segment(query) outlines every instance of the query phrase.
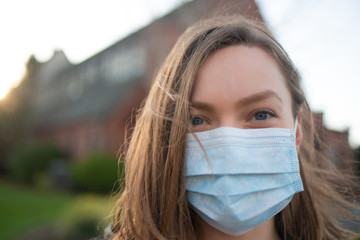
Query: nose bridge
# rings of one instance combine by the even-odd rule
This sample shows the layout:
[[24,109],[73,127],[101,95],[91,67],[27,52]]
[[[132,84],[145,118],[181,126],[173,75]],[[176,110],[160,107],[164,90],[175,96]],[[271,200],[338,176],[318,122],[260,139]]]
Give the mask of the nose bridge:
[[219,127],[229,127],[240,128],[240,122],[237,116],[234,111],[223,111],[221,115],[220,113],[219,120]]

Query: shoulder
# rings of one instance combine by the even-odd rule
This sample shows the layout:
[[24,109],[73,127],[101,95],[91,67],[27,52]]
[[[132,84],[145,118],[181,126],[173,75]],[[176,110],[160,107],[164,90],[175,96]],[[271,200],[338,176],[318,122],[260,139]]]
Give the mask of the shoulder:
[[112,229],[113,223],[110,223],[104,230],[104,237],[94,237],[88,240],[109,240],[113,238],[114,236],[114,232],[113,234]]

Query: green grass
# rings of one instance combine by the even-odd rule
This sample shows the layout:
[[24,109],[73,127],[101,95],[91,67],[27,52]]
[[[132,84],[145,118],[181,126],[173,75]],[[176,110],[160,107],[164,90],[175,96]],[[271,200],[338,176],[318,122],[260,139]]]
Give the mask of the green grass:
[[71,204],[73,197],[68,195],[50,192],[40,192],[17,186],[5,183],[0,183],[0,239],[8,239],[32,227],[40,224],[57,220],[61,213]]
[[81,195],[75,196],[63,193],[48,191],[38,191],[0,181],[0,239],[10,239],[17,235],[42,224],[54,222],[68,221],[69,217],[74,210],[75,209],[81,209],[86,201],[89,209],[95,209],[103,212],[104,218],[110,211],[110,207],[109,197],[105,196]]

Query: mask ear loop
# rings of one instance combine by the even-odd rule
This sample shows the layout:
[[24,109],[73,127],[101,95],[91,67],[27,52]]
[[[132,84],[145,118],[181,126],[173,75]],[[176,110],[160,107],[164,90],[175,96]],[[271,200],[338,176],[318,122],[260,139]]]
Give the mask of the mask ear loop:
[[295,140],[296,143],[296,137],[297,133],[296,135],[297,131],[298,119],[298,115],[296,115],[295,122],[294,133],[293,137]]

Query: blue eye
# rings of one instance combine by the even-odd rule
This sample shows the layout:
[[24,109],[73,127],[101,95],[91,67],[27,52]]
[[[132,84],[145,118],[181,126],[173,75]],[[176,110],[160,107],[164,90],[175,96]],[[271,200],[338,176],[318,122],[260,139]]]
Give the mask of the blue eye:
[[192,125],[196,126],[199,125],[203,124],[204,122],[204,120],[202,118],[198,117],[193,117],[191,120]]
[[275,115],[270,112],[264,111],[262,111],[257,113],[254,116],[255,120],[262,121],[266,120],[271,117]]

